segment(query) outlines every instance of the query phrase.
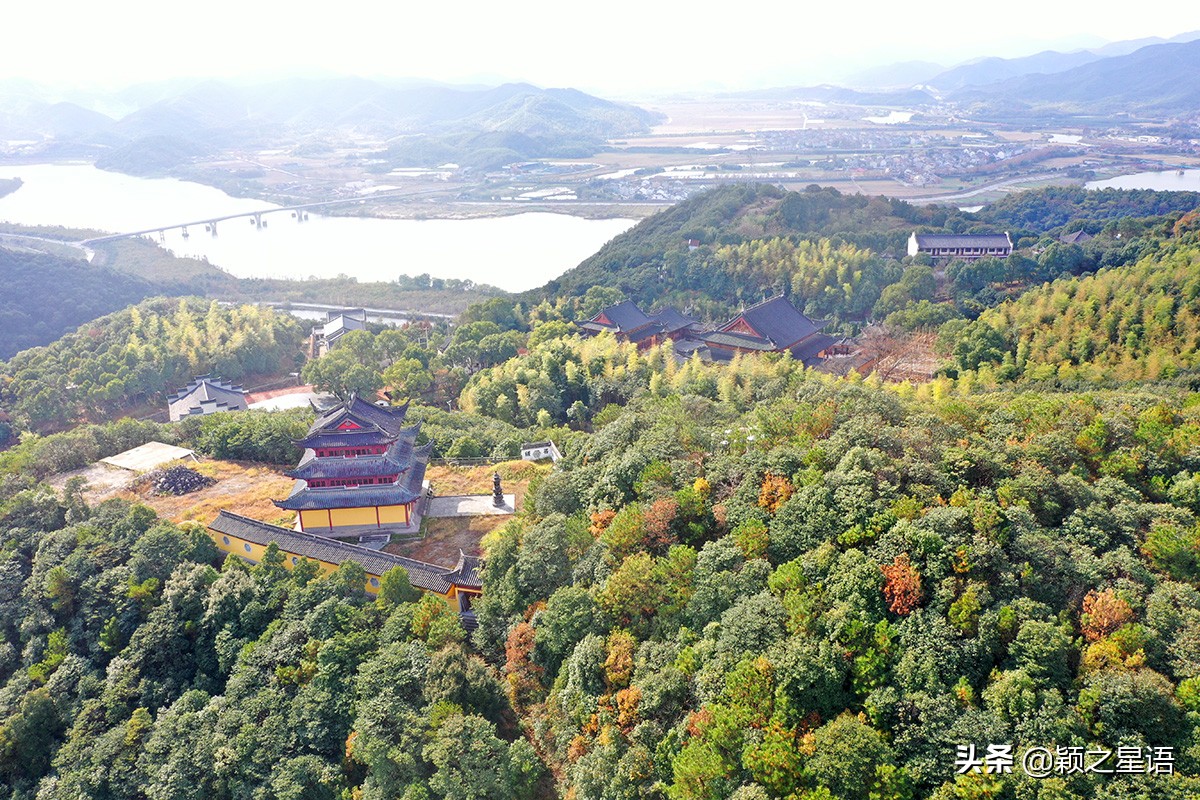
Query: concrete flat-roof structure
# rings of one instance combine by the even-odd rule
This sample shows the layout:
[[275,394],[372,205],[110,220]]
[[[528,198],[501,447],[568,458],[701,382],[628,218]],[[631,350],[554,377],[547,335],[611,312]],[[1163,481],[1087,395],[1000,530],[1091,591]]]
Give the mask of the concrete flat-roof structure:
[[101,463],[136,472],[145,472],[172,461],[188,458],[196,460],[193,450],[179,447],[159,442],[150,442],[113,456],[101,459]]

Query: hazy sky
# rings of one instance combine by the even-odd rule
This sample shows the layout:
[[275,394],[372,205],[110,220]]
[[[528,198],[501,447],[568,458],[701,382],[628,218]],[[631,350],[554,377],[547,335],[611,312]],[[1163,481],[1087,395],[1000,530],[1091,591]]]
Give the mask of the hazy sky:
[[395,77],[421,77],[450,82],[524,79],[543,86],[572,86],[617,96],[684,88],[746,88],[832,79],[866,66],[913,58],[952,64],[983,55],[1024,55],[1044,48],[1067,49],[1113,40],[1172,35],[1200,28],[1200,4],[1166,13],[1131,14],[1129,3],[1098,0],[1085,6],[1042,0],[1010,0],[992,5],[968,1],[790,0],[778,3],[624,0],[585,2],[538,0],[391,0],[318,5],[300,0],[202,0],[193,4],[155,0],[44,0],[5,4],[0,78],[21,77],[46,83],[122,85],[180,76],[274,76],[298,70]]

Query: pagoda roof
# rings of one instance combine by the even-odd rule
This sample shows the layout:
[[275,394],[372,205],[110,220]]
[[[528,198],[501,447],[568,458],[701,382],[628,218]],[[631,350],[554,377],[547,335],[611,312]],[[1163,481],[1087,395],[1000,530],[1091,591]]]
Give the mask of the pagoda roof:
[[339,432],[320,433],[308,436],[294,442],[298,447],[314,449],[329,448],[346,448],[362,446],[389,445],[396,439],[394,435],[378,430],[370,429]]
[[[464,556],[460,555],[459,563],[453,570],[432,564],[402,557],[313,534],[283,528],[226,511],[221,511],[218,516],[208,527],[215,532],[233,536],[264,547],[274,542],[287,553],[329,563],[340,564],[346,561],[354,561],[360,564],[368,574],[380,576],[398,565],[407,571],[412,586],[445,595],[453,585],[462,585],[468,588],[477,588],[478,566],[473,570],[464,568]],[[476,583],[468,583],[472,578],[476,578]]]
[[309,488],[305,480],[298,480],[289,496],[281,501],[273,501],[276,506],[283,509],[296,511],[395,505],[403,505],[411,502],[422,496],[425,471],[432,446],[431,442],[411,450],[411,461],[392,484],[347,487]]
[[396,474],[408,468],[412,461],[416,441],[420,428],[420,423],[402,430],[397,438],[383,454],[350,457],[338,456],[317,457],[312,449],[307,449],[304,456],[295,468],[283,473],[289,477],[303,480]]
[[352,394],[349,400],[324,412],[318,416],[303,439],[297,440],[297,444],[304,447],[352,447],[357,445],[390,443],[395,440],[403,428],[409,404],[394,408],[377,406]]

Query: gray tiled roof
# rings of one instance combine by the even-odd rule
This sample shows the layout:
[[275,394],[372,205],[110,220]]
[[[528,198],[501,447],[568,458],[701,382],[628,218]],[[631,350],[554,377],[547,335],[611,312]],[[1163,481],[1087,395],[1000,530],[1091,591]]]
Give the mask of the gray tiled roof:
[[[333,340],[339,338],[345,333],[352,330],[366,330],[366,323],[364,318],[360,318],[352,312],[344,312],[334,315],[330,315],[326,322],[320,328],[320,334],[328,340]],[[365,317],[365,311],[362,316]]]
[[279,508],[296,511],[347,508],[388,505],[403,505],[415,500],[422,495],[424,476],[432,446],[432,442],[413,450],[411,463],[402,470],[395,483],[388,485],[370,485],[351,487],[307,488],[305,481],[297,481],[292,492],[285,500],[272,502]]
[[1011,249],[1011,242],[1007,234],[925,234],[915,233],[917,243],[920,248],[946,249],[971,248],[996,249]]
[[701,338],[709,345],[719,347],[733,347],[750,350],[769,352],[776,350],[776,346],[770,341],[739,332],[715,331],[701,333]]
[[[350,400],[327,411],[316,419],[303,439],[297,441],[298,445],[311,448],[326,447],[345,447],[389,443],[401,433],[409,404],[398,407],[380,407],[352,395]],[[361,427],[353,430],[337,430],[337,426],[346,420],[352,421]]]
[[454,569],[446,575],[447,579],[456,585],[466,588],[482,589],[482,576],[483,560],[475,556],[468,556],[460,549],[459,559]]
[[824,325],[815,322],[799,311],[786,297],[776,296],[746,309],[721,328],[725,330],[732,326],[738,319],[742,319],[755,331],[774,345],[773,349],[782,349],[787,348],[818,331]]
[[836,343],[837,339],[821,333],[817,333],[803,341],[791,349],[791,353],[794,358],[808,366],[820,361],[816,355]]
[[625,335],[628,342],[637,343],[661,334],[663,330],[662,326],[657,323],[652,323],[649,325]]
[[350,561],[358,562],[369,574],[380,575],[397,566],[405,567],[413,586],[442,594],[446,593],[452,584],[457,582],[459,566],[454,570],[310,534],[276,526],[226,511],[222,511],[208,527],[217,533],[232,536],[263,546],[275,542],[282,550],[295,555],[334,564]]
[[354,394],[349,401],[333,407],[317,418],[309,429],[309,433],[316,433],[338,424],[345,416],[362,425],[372,425],[391,433],[396,433],[401,429],[408,410],[408,404],[397,407],[381,407],[369,402]]
[[357,447],[390,444],[393,439],[392,435],[375,429],[353,431],[320,433],[308,436],[295,442],[298,447],[309,448]]
[[660,325],[665,333],[670,333],[687,328],[691,326],[698,325],[698,321],[684,315],[672,307],[668,307],[652,315],[652,320]]
[[176,420],[191,414],[209,412],[215,410],[245,410],[247,406],[245,390],[240,386],[216,380],[204,375],[196,378],[189,384],[168,398],[169,419]]
[[[618,332],[627,333],[651,324],[652,320],[632,302],[627,300],[603,310],[589,321],[590,322]],[[596,320],[602,315],[611,320],[612,326],[607,326]]]

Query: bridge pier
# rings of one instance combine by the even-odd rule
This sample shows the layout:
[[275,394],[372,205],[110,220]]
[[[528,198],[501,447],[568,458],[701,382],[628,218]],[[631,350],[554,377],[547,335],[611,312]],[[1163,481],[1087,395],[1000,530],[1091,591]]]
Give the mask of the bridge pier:
[[253,213],[253,222],[257,229],[261,230],[263,226],[262,217],[261,213]]
[[218,234],[217,227],[217,223],[218,222],[214,221],[210,223],[212,237],[216,238]]
[[181,227],[182,235],[185,239],[189,237],[189,234],[188,229],[186,225],[182,226]]

